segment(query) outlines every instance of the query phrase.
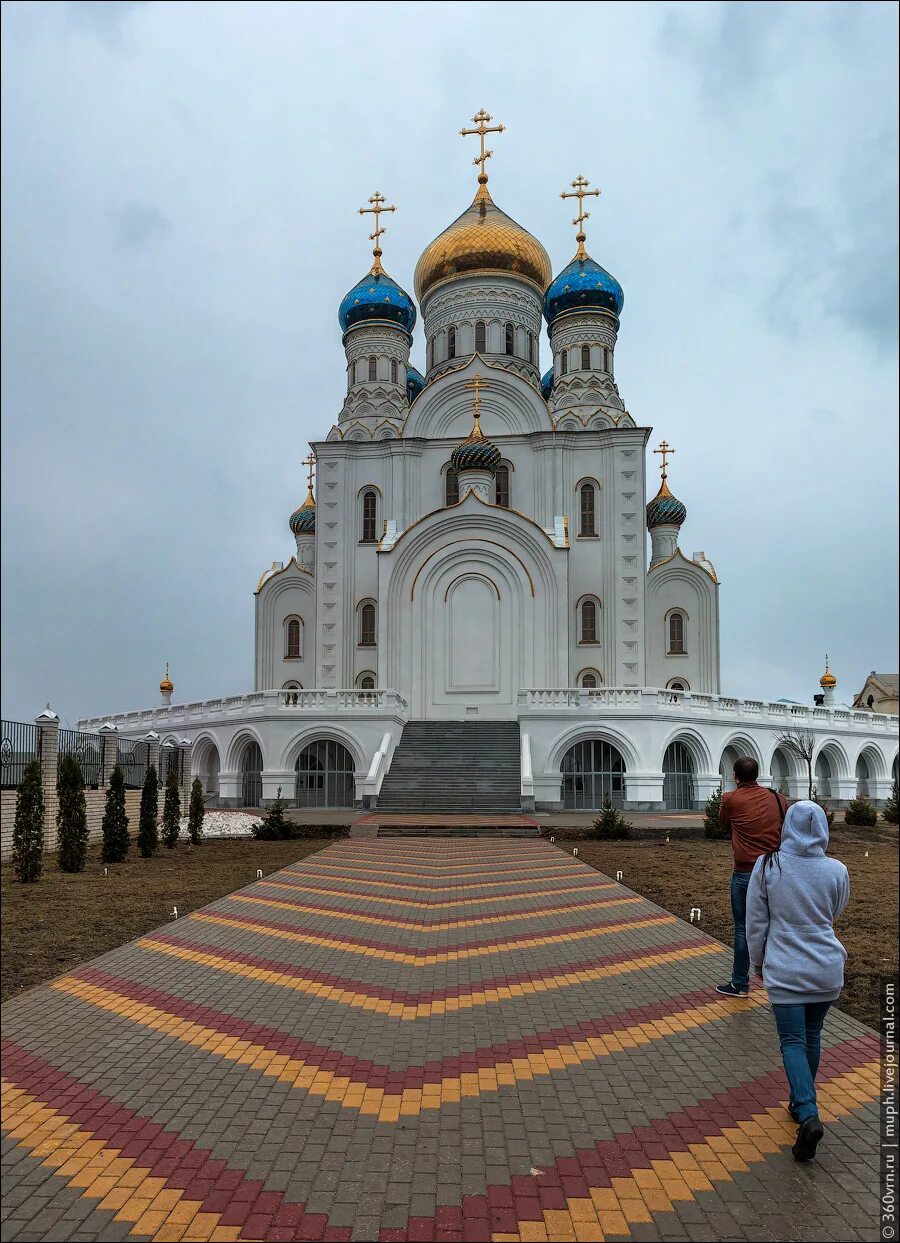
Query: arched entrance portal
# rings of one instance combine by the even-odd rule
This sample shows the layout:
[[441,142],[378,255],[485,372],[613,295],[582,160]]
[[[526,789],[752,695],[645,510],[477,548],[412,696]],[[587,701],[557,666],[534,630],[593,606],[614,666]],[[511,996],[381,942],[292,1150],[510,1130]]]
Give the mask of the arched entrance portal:
[[791,771],[791,765],[781,748],[775,748],[770,764],[770,774],[773,788],[788,798],[790,794],[789,780]]
[[612,744],[600,739],[589,739],[577,743],[567,751],[562,760],[562,800],[564,808],[592,810],[601,808],[607,795],[614,806],[623,807],[625,797],[625,763],[621,754]]
[[243,806],[255,808],[261,806],[262,796],[262,754],[258,743],[254,741],[249,741],[244,748],[241,760],[241,800]]
[[857,797],[870,798],[870,785],[871,775],[868,762],[864,755],[860,755],[856,764],[856,780],[857,786],[856,793]]
[[219,783],[220,761],[218,749],[214,742],[208,739],[202,742],[194,749],[197,756],[195,771],[195,775],[199,777],[203,789],[204,801],[208,803],[215,803],[219,794]]
[[295,794],[298,807],[353,807],[355,794],[354,765],[351,753],[341,744],[329,738],[310,743],[300,752],[295,767],[296,774]]
[[674,741],[667,747],[663,760],[663,771],[664,775],[663,792],[664,803],[667,810],[692,810],[694,806],[694,768],[691,753],[682,741]]
[[829,799],[833,796],[831,783],[833,774],[831,764],[827,755],[823,752],[818,757],[815,764],[814,793],[819,799]]

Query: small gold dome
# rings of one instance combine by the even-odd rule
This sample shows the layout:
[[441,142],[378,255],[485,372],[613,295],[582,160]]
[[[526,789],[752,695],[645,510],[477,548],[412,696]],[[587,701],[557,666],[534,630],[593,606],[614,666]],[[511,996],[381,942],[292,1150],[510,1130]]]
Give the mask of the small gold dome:
[[542,295],[553,277],[549,256],[541,243],[494,204],[484,179],[472,203],[451,225],[426,247],[418,262],[414,278],[416,294],[419,301],[439,282],[448,277],[476,272],[491,271],[518,274],[533,283]]
[[837,679],[830,671],[826,671],[820,679],[820,684],[823,688],[830,687],[835,687],[837,683]]
[[160,683],[159,688],[162,693],[169,693],[174,689],[174,685],[169,677],[169,667],[167,663],[165,676]]

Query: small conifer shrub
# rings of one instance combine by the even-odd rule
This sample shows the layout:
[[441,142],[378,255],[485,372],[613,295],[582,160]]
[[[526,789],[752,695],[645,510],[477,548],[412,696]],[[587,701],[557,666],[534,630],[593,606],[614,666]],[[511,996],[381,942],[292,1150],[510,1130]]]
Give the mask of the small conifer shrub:
[[155,766],[151,764],[147,769],[141,795],[137,844],[141,856],[147,858],[152,856],[158,845],[158,778]]
[[82,770],[78,760],[71,753],[65,753],[59,758],[57,776],[58,809],[57,814],[57,857],[60,870],[73,873],[84,870],[87,854],[88,834],[87,811]]
[[886,800],[882,811],[883,819],[888,823],[896,825],[900,819],[900,790],[898,790],[898,782],[894,779],[890,797]]
[[174,849],[177,845],[180,828],[180,798],[177,772],[174,768],[169,771],[166,779],[162,823],[162,838],[165,845],[168,849]]
[[41,875],[43,859],[43,828],[44,808],[40,761],[32,760],[25,766],[22,780],[17,790],[13,840],[12,860],[15,874],[19,882],[28,883],[37,881]]
[[116,764],[110,777],[110,783],[106,793],[106,802],[102,824],[102,862],[107,863],[121,862],[126,858],[130,846],[124,775],[120,766]]
[[859,795],[849,802],[844,814],[844,821],[846,825],[871,827],[877,824],[878,814],[876,809],[865,796]]
[[600,816],[594,820],[594,837],[599,840],[624,840],[630,838],[632,825],[612,803],[610,795],[606,794]]
[[290,840],[300,837],[299,826],[288,819],[285,813],[286,803],[282,798],[282,787],[279,786],[276,798],[268,808],[265,816],[252,830],[254,838],[258,840]]
[[203,832],[203,823],[205,812],[205,807],[202,783],[198,777],[192,781],[188,817],[188,832],[191,843],[195,845],[200,843]]
[[730,827],[723,826],[720,822],[720,813],[723,794],[722,786],[719,786],[708,798],[704,807],[704,833],[707,838],[718,840],[728,840],[731,835]]

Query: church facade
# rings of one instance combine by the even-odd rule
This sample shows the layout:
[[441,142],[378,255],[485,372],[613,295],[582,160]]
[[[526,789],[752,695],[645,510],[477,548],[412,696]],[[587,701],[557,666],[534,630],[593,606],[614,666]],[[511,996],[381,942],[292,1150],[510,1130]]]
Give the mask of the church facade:
[[[857,792],[861,760],[871,798],[886,798],[896,753],[896,717],[873,729],[873,716],[834,707],[741,702],[720,696],[718,579],[705,553],[685,554],[679,543],[687,509],[668,488],[672,450],[664,440],[649,453],[651,429],[627,410],[616,377],[615,352],[624,302],[622,287],[585,249],[585,200],[599,193],[579,176],[562,197],[577,202],[576,253],[555,277],[544,245],[497,206],[487,186],[485,136],[500,129],[481,111],[468,131],[479,140],[477,192],[467,209],[424,249],[414,273],[415,300],[383,269],[382,216],[396,209],[376,193],[360,211],[373,217],[374,262],[339,305],[346,364],[344,400],[332,426],[311,448],[307,497],[288,519],[295,550],[263,574],[256,588],[255,687],[249,694],[175,707],[164,684],[162,707],[109,719],[130,736],[150,730],[192,749],[192,766],[226,804],[272,799],[280,787],[308,804],[311,785],[324,805],[375,804],[407,722],[507,722],[519,725],[521,807],[575,805],[592,806],[608,791],[625,807],[698,806],[741,750],[757,755],[763,775],[795,794],[805,791],[802,767],[778,738],[801,725],[817,734],[820,794],[842,803]],[[421,315],[426,353],[421,371],[412,364],[413,328]],[[542,364],[539,341],[546,322],[551,356]]]

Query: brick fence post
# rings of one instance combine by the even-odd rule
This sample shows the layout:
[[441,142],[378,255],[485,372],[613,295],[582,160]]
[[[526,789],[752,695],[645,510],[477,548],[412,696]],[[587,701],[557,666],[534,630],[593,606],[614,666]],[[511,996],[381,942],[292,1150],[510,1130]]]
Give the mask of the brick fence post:
[[109,786],[113,770],[117,761],[117,730],[115,726],[108,722],[99,728],[98,732],[101,738],[101,768],[100,787],[105,789]]
[[180,743],[181,754],[181,776],[182,782],[180,795],[181,801],[182,816],[186,818],[188,813],[192,779],[192,743],[188,738],[183,738]]
[[49,705],[35,718],[36,734],[36,744],[40,760],[44,810],[44,851],[55,850],[57,842],[57,829],[56,818],[58,806],[57,782],[59,719]]

